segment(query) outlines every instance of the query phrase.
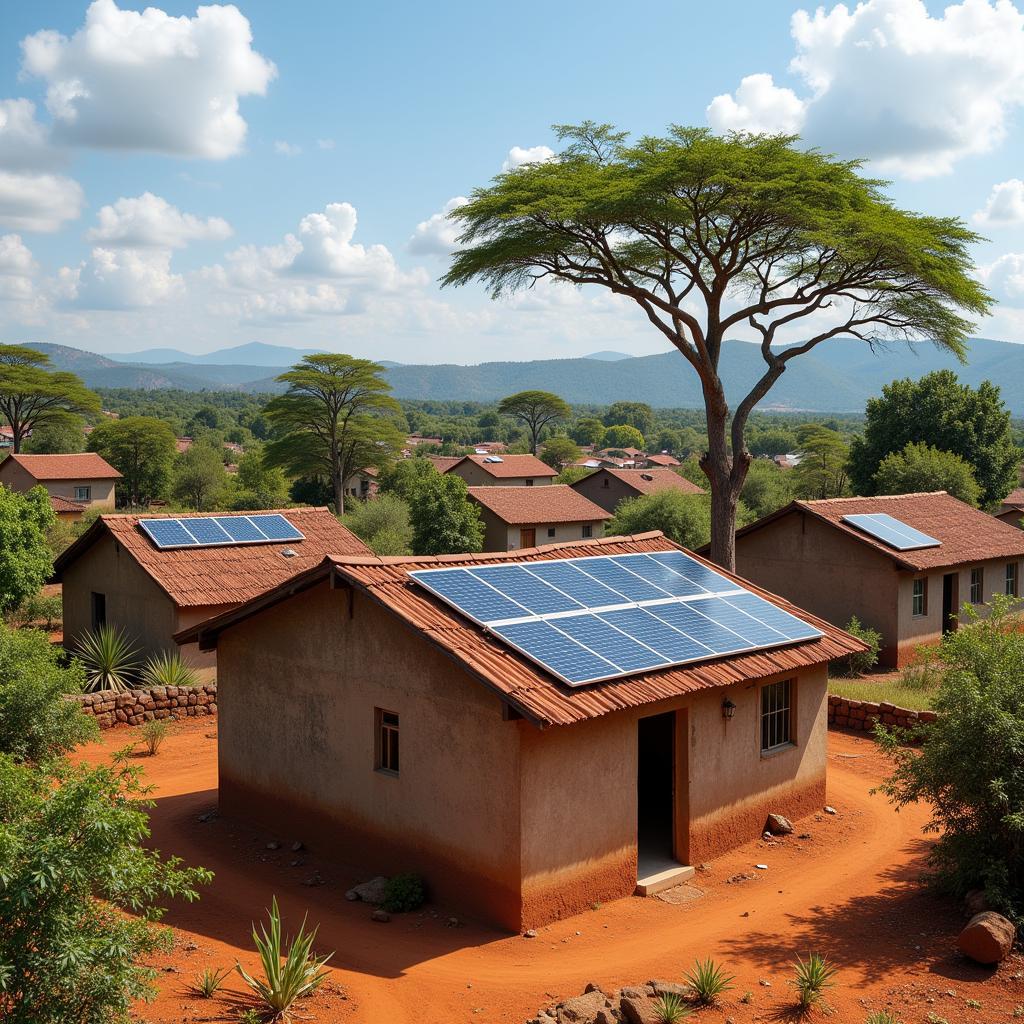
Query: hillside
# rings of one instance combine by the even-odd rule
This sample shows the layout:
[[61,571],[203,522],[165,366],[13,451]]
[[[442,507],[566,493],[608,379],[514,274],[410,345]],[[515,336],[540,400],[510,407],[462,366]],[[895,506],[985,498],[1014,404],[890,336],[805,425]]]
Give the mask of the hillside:
[[153,365],[176,364],[192,364],[204,366],[219,365],[277,368],[295,363],[303,356],[318,351],[314,349],[298,349],[286,346],[269,345],[258,341],[202,354],[194,354],[171,348],[149,349],[131,353],[113,354],[110,358],[120,363]]

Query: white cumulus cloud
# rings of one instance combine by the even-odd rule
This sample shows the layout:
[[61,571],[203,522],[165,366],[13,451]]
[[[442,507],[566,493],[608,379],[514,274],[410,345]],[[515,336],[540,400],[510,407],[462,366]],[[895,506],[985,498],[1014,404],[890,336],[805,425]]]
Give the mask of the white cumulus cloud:
[[507,172],[525,164],[546,162],[553,159],[555,155],[552,149],[544,145],[524,148],[517,146],[512,147],[502,165],[502,171]]
[[278,140],[274,142],[274,149],[277,154],[289,157],[299,156],[302,152],[302,148],[300,145],[291,143],[283,140]]
[[55,122],[54,135],[58,141],[100,148],[144,150],[180,156],[222,159],[240,152],[248,128],[238,109],[241,97],[264,94],[276,71],[274,64],[253,49],[250,23],[235,6],[201,6],[194,17],[173,17],[153,6],[140,12],[120,9],[114,0],[95,0],[87,9],[84,23],[70,38],[50,29],[38,32],[22,40],[23,72],[47,83],[46,105]]
[[461,231],[461,227],[447,216],[454,210],[466,204],[469,200],[462,195],[449,199],[442,209],[418,224],[408,243],[408,248],[411,253],[430,255],[447,255],[456,247],[458,235]]
[[979,276],[998,301],[1013,305],[1024,305],[1024,253],[1006,253],[987,265],[979,268]]
[[163,303],[184,293],[184,282],[181,276],[173,273],[170,266],[171,254],[169,249],[119,249],[95,247],[87,259],[75,268],[62,268],[58,276],[59,293],[65,305],[83,309],[116,310],[142,309]]
[[32,254],[19,235],[15,234],[0,235],[0,300],[11,301],[26,301],[32,298],[34,291],[34,278],[38,269]]
[[744,131],[762,133],[800,133],[806,105],[791,89],[776,86],[770,74],[758,73],[743,78],[734,95],[725,94],[715,97],[707,109],[708,120],[717,131]]
[[981,225],[995,227],[1006,227],[1024,224],[1024,181],[1017,179],[1011,179],[994,185],[984,207],[973,215],[973,221]]
[[100,208],[97,217],[97,225],[86,234],[87,240],[102,243],[107,246],[146,248],[181,248],[193,241],[225,240],[233,233],[227,221],[219,217],[202,218],[192,214],[182,212],[163,198],[147,192],[135,198],[120,198],[114,203]]

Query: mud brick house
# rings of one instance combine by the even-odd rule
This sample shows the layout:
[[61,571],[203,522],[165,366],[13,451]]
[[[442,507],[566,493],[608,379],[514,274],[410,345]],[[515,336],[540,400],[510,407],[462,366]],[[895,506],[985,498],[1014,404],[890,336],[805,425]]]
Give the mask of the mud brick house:
[[441,471],[460,476],[470,486],[520,486],[551,485],[558,473],[535,456],[526,454],[509,455],[505,454],[499,455],[495,454],[481,455],[473,454],[464,457]]
[[994,513],[996,518],[1015,527],[1024,528],[1024,488],[1016,488],[1005,497],[998,511]]
[[961,607],[967,602],[982,610],[994,593],[1019,595],[1021,564],[1024,560],[1024,532],[960,501],[943,491],[902,495],[796,502],[736,532],[736,568],[742,575],[835,624],[846,624],[853,615],[882,634],[881,664],[898,667],[908,662],[919,645],[937,642],[944,633],[956,628]]
[[25,492],[36,486],[42,486],[49,493],[54,510],[61,519],[79,519],[86,510],[93,508],[114,510],[115,506],[116,482],[122,475],[96,453],[74,454],[35,455],[11,454],[0,462],[0,484],[20,492]]
[[351,865],[377,873],[421,871],[440,901],[510,929],[537,926],[607,900],[679,883],[698,864],[760,834],[769,811],[798,818],[820,809],[826,795],[827,661],[864,648],[846,633],[684,552],[658,533],[539,547],[523,553],[426,557],[335,557],[249,602],[178,634],[177,641],[218,653],[220,812],[301,834]]
[[[369,549],[325,508],[298,508],[267,512],[206,515],[102,515],[55,561],[53,581],[62,583],[64,633],[69,643],[105,622],[124,630],[145,656],[164,651],[176,651],[175,632],[250,599],[320,562],[328,554],[370,554]],[[271,541],[249,524],[249,520],[281,515],[294,528],[287,540]],[[192,646],[184,648],[184,657],[196,668],[214,669],[215,657]],[[153,523],[165,523],[164,530],[176,530],[169,546],[160,546],[154,538],[165,540]],[[216,523],[224,523],[233,534],[244,539],[238,543]],[[198,531],[203,543],[196,543],[189,531]]]
[[601,537],[610,514],[568,485],[557,484],[540,488],[512,486],[470,487],[467,495],[480,509],[485,526],[484,551],[510,551],[533,547],[537,545]]
[[602,468],[570,485],[578,492],[611,514],[622,500],[649,494],[668,489],[676,490],[686,494],[703,494],[702,489],[670,468],[654,468],[648,469],[632,469]]

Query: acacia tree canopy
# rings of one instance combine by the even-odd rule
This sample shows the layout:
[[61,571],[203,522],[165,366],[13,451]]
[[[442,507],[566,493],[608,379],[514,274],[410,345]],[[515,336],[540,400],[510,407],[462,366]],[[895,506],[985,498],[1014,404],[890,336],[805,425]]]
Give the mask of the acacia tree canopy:
[[513,417],[525,425],[530,434],[531,452],[536,456],[541,434],[546,426],[569,417],[571,410],[565,401],[553,393],[537,390],[528,390],[509,396],[502,400],[499,406],[499,412]]
[[[632,300],[653,327],[680,352],[701,379],[709,444],[701,464],[712,490],[712,557],[726,568],[734,568],[736,507],[749,464],[744,435],[749,415],[794,359],[841,334],[873,344],[891,340],[928,340],[962,357],[972,319],[987,312],[991,299],[972,273],[970,246],[978,237],[958,219],[920,215],[896,208],[883,192],[884,182],[860,176],[860,164],[798,147],[794,136],[733,134],[721,138],[702,128],[673,127],[665,137],[646,137],[631,145],[610,125],[555,126],[566,147],[555,161],[525,165],[502,174],[449,215],[461,225],[460,245],[443,280],[447,286],[482,281],[495,296],[551,278],[577,285],[595,285]],[[718,371],[723,341],[743,326],[759,338],[763,371],[732,411]],[[781,349],[776,343],[801,331],[803,340]]]
[[119,502],[134,507],[148,505],[151,500],[164,496],[168,491],[175,452],[175,436],[167,423],[153,417],[141,416],[131,416],[121,419],[104,421],[88,437],[88,449],[99,454],[123,476],[119,484]]

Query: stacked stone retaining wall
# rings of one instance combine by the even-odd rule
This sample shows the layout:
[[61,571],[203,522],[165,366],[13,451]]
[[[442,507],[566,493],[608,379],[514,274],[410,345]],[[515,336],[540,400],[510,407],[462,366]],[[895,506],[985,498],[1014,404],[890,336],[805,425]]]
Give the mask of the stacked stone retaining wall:
[[213,715],[217,710],[216,698],[217,692],[216,682],[186,687],[158,687],[130,690],[126,692],[107,690],[73,696],[69,698],[79,703],[84,713],[94,716],[100,728],[108,728],[120,724],[138,725],[148,720]]
[[936,721],[936,713],[929,711],[918,711],[899,707],[889,703],[854,700],[835,695],[828,695],[828,723],[830,727],[848,729],[856,731],[871,731],[879,721],[884,725],[910,729]]

